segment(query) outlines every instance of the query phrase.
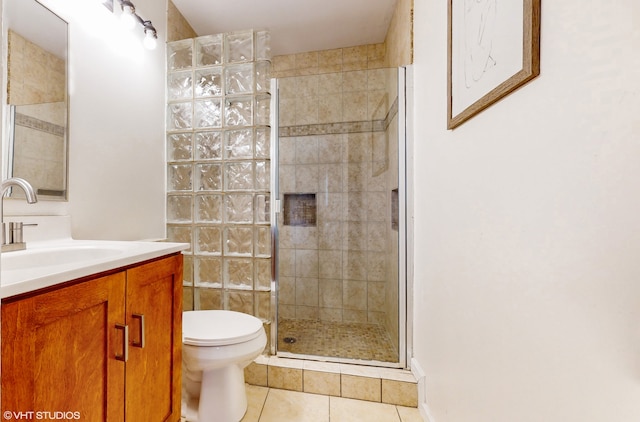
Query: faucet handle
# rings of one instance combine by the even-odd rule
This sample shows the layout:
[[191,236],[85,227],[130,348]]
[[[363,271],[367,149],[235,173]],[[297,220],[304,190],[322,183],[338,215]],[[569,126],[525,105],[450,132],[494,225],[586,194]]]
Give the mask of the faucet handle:
[[8,238],[6,243],[11,244],[16,244],[24,242],[23,233],[23,228],[26,226],[37,226],[37,223],[33,223],[25,224],[22,222],[8,222]]
[[7,242],[8,244],[23,243],[23,222],[8,222],[8,237]]

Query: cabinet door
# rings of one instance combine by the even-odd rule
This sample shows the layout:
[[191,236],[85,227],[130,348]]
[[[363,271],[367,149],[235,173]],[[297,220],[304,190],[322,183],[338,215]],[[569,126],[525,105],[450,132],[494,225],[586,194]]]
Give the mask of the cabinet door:
[[[123,391],[125,371],[125,363],[116,359],[116,355],[123,353],[124,331],[116,328],[116,324],[124,324],[125,273],[119,273],[22,299],[3,302],[1,309],[2,340],[1,345],[2,375],[1,379],[2,411],[23,412],[78,412],[81,420],[116,422],[124,419]],[[31,419],[38,419],[36,414]]]
[[129,328],[129,356],[126,373],[126,421],[180,421],[181,364],[182,320],[182,255],[178,254],[167,258],[139,266],[127,271],[127,291],[126,302],[127,324]]

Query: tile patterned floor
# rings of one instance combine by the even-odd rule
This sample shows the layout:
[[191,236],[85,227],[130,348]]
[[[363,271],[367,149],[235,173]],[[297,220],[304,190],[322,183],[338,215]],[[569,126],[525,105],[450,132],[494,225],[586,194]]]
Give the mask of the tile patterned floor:
[[[324,321],[280,319],[278,323],[278,350],[298,354],[378,361],[383,362],[398,362],[398,353],[393,348],[391,339],[382,326],[371,324],[349,323]],[[287,342],[291,338],[295,339],[295,342]]]
[[328,396],[247,385],[248,410],[241,422],[423,422],[418,409],[337,397]]

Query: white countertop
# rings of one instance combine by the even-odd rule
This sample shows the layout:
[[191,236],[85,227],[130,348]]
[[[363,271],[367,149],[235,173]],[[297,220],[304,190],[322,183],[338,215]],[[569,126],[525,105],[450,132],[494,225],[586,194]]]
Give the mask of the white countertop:
[[[28,249],[21,251],[2,252],[1,256],[0,271],[0,299],[33,291],[94,274],[135,264],[188,249],[190,244],[155,241],[76,240],[64,236],[64,231],[51,236],[52,231],[48,230],[46,236],[39,236],[40,240],[29,240],[26,234],[29,229],[25,228],[25,237]],[[42,217],[37,219],[42,223]],[[22,220],[31,220],[29,217]]]

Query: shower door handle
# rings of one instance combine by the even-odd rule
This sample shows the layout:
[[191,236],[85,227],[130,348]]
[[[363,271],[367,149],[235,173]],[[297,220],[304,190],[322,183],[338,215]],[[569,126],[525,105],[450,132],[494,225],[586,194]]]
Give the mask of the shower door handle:
[[138,341],[134,340],[132,342],[132,346],[142,348],[146,347],[145,346],[145,318],[143,314],[132,314],[132,319],[136,319],[139,320],[139,330]]

